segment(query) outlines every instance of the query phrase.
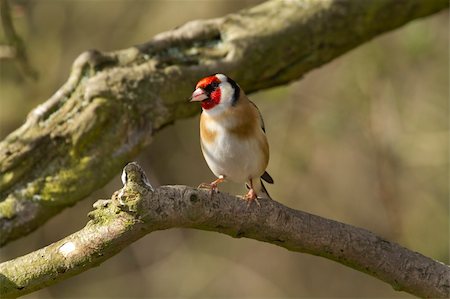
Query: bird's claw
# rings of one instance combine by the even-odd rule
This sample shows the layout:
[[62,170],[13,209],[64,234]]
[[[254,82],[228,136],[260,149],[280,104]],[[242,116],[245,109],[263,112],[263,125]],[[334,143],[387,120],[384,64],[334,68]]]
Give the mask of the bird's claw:
[[204,189],[211,190],[213,192],[218,192],[218,188],[217,184],[211,183],[202,183],[196,188],[199,189]]
[[206,189],[211,190],[210,197],[211,199],[215,192],[219,192],[218,188],[218,184],[223,182],[225,179],[225,177],[221,175],[219,178],[214,181],[210,183],[202,183],[196,188],[199,189]]
[[202,183],[196,188],[199,189],[205,189],[210,190],[210,199],[212,199],[214,193],[217,192],[217,193],[219,192],[217,184],[213,183]]
[[196,188],[199,189],[208,189],[208,190],[212,189],[212,185],[208,183],[202,183]]
[[256,203],[260,208],[261,206],[259,202],[256,194],[254,190],[252,189],[250,189],[247,194],[243,196],[243,199],[247,201],[247,209],[251,204],[252,202],[256,202]]
[[252,203],[253,202],[257,202],[255,203],[259,206],[257,207],[261,207],[261,206],[257,198],[251,200],[250,199],[246,199],[247,201],[247,205],[246,209],[248,209]]

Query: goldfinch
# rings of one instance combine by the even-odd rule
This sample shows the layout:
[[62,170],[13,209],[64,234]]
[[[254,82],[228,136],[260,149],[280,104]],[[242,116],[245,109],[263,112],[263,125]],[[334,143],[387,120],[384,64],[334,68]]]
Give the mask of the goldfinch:
[[200,136],[202,153],[209,167],[217,179],[208,184],[203,183],[199,187],[210,188],[212,193],[218,190],[218,185],[226,180],[245,183],[249,192],[242,197],[250,204],[253,200],[259,205],[257,198],[271,198],[261,180],[262,179],[269,183],[273,184],[273,179],[266,171],[269,159],[269,147],[265,132],[264,122],[256,105],[250,101],[238,84],[230,78],[222,74],[216,74],[202,79],[197,83],[196,88],[191,97],[189,102],[200,102],[203,111],[200,120]]

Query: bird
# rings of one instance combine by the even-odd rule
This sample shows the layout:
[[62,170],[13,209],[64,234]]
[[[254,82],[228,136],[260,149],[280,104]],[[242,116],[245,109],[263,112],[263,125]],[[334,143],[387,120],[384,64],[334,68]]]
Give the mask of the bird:
[[189,102],[199,102],[202,108],[200,119],[200,142],[203,155],[209,167],[217,179],[210,183],[203,183],[198,187],[211,189],[211,197],[214,192],[218,192],[218,185],[227,180],[239,183],[245,183],[248,191],[243,197],[249,206],[254,200],[260,206],[258,198],[265,198],[272,199],[262,181],[273,184],[273,179],[266,170],[269,160],[269,146],[265,131],[264,121],[258,108],[247,96],[239,85],[231,78],[223,74],[218,73],[199,80]]

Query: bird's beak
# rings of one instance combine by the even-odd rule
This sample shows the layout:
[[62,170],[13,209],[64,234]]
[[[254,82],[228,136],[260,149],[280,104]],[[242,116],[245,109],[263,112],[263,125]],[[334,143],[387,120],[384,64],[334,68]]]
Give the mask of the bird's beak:
[[208,97],[203,89],[199,88],[197,88],[193,93],[190,99],[190,102],[195,102],[202,101],[208,99]]

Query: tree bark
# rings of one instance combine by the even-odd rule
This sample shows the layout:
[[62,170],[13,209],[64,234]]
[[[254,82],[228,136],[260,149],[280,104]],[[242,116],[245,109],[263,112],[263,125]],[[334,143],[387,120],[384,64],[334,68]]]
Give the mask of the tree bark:
[[269,1],[253,8],[216,19],[191,22],[177,29],[158,35],[148,43],[116,52],[104,53],[94,50],[83,53],[75,60],[69,80],[47,101],[32,111],[24,124],[0,142],[0,245],[25,235],[65,208],[74,204],[109,181],[120,168],[150,142],[152,135],[176,120],[199,113],[198,107],[186,104],[186,100],[197,80],[204,75],[220,72],[230,75],[248,92],[288,83],[382,33],[399,27],[409,21],[432,14],[448,7],[448,0],[425,1],[421,0],[378,0],[370,1],[332,0],[316,1],[298,0],[294,1]]
[[98,265],[141,237],[154,231],[177,227],[192,228],[223,233],[236,238],[246,237],[280,246],[292,251],[307,253],[328,258],[373,276],[392,285],[395,290],[404,291],[420,297],[448,297],[450,293],[450,267],[396,244],[383,239],[366,230],[289,208],[273,200],[259,199],[261,207],[255,204],[248,207],[246,200],[222,193],[214,193],[211,198],[209,191],[199,190],[184,186],[164,186],[153,190],[141,168],[135,163],[130,163],[124,169],[125,187],[114,193],[110,200],[98,200],[94,205],[95,210],[89,214],[91,219],[83,229],[65,238],[46,247],[21,257],[0,264],[0,293],[2,297],[15,297],[35,291],[77,274]]

